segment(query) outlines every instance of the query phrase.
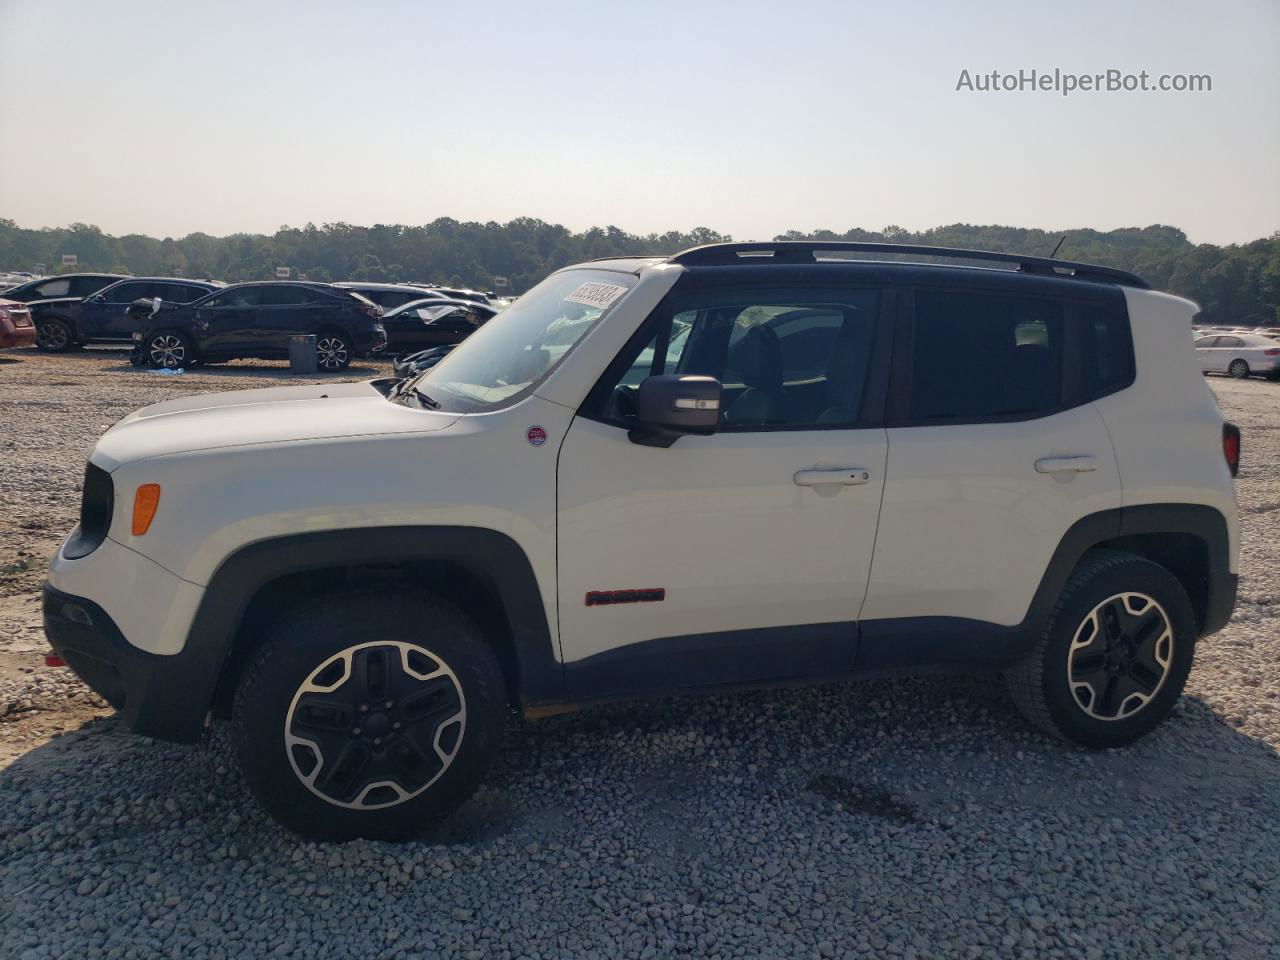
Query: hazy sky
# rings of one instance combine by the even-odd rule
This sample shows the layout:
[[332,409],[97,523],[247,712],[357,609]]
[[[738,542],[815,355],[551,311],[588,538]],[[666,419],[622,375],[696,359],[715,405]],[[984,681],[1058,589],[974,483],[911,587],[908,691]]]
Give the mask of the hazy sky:
[[[961,221],[1051,228],[1177,225],[1198,242],[1248,241],[1280,229],[1280,0],[1024,3],[860,0],[764,2],[438,2],[0,0],[0,214],[28,227],[91,222],[112,233],[265,232],[310,221],[425,223],[440,216],[487,221],[530,215],[578,229],[611,223],[636,233],[706,225],[743,239],[764,239],[787,228],[926,227]],[[1212,93],[957,93],[959,74],[1056,68],[1077,73],[1104,71],[1210,74]]]

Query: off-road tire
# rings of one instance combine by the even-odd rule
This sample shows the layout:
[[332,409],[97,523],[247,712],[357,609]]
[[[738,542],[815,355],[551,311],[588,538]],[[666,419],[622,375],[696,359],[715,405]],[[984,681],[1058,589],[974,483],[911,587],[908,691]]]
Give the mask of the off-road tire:
[[[465,613],[444,600],[410,591],[394,595],[366,590],[339,593],[308,600],[289,611],[269,631],[240,678],[232,709],[232,736],[245,778],[260,803],[279,823],[304,836],[325,841],[360,838],[400,841],[413,838],[443,818],[473,793],[499,748],[507,710],[503,673],[486,636]],[[313,695],[323,712],[326,702],[349,688],[361,699],[377,673],[363,657],[373,654],[390,656],[382,669],[384,679],[402,663],[416,663],[430,680],[400,672],[386,688],[388,698],[416,689],[384,712],[382,705],[353,704],[349,714],[319,715],[331,727],[316,739],[341,745],[336,758],[297,743],[299,734],[310,738],[312,730],[297,720]],[[384,728],[396,717],[408,727],[439,714],[448,716],[427,736],[436,752],[454,751],[437,773],[419,766],[420,783],[387,787],[374,771],[399,763],[397,748],[407,750],[423,741],[421,728],[388,733],[373,747],[374,719]],[[434,712],[415,722],[410,704],[425,693]],[[331,684],[335,669],[345,669],[340,683],[314,694],[317,676]],[[344,763],[349,755],[364,757],[365,766],[348,777]],[[323,777],[342,785],[345,775],[348,794],[335,799]],[[388,805],[371,808],[350,805],[375,802],[380,790]],[[443,690],[447,703],[438,708],[438,690]],[[308,755],[322,758],[307,770]],[[432,760],[425,748],[416,760]],[[405,795],[394,799],[392,788]],[[437,675],[442,665],[449,676]]]
[[[1198,628],[1194,610],[1182,585],[1168,570],[1149,560],[1123,552],[1100,550],[1090,553],[1070,577],[1039,640],[1026,658],[1005,673],[1006,685],[1015,703],[1028,720],[1050,735],[1088,748],[1110,748],[1128,745],[1148,733],[1166,717],[1180,697],[1193,662]],[[1099,618],[1086,625],[1097,609],[1117,597],[1145,598],[1155,605],[1141,612],[1148,617],[1164,616],[1168,644],[1163,677],[1145,701],[1130,713],[1117,712],[1116,718],[1102,719],[1089,713],[1089,706],[1104,712],[1104,697],[1085,706],[1079,700],[1091,701],[1091,694],[1070,670],[1073,641],[1083,643],[1095,628],[1101,630]],[[1108,651],[1102,671],[1113,671],[1128,683],[1126,669],[1135,670],[1141,666],[1124,667],[1123,643],[1117,640],[1114,666]],[[1124,603],[1141,606],[1142,599],[1126,599]],[[1078,658],[1088,647],[1075,651]]]

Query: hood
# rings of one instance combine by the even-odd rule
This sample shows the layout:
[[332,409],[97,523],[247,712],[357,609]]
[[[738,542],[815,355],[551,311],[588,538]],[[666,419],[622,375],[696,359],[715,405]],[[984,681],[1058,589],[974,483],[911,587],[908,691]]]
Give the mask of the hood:
[[101,437],[91,457],[92,462],[110,472],[123,464],[156,457],[222,448],[375,435],[427,433],[443,429],[458,419],[457,415],[430,412],[389,403],[369,382],[246,390],[189,397],[148,406],[125,417]]

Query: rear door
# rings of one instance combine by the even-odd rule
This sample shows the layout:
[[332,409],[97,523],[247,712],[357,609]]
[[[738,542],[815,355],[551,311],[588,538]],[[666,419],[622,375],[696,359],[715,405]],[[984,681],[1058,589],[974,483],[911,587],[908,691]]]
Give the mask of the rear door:
[[1121,506],[1121,481],[1107,428],[1089,399],[1133,381],[1132,348],[1122,294],[1109,288],[1083,292],[1079,301],[1013,293],[1006,284],[994,289],[916,289],[909,300],[915,309],[900,319],[889,411],[887,481],[863,621],[863,653],[870,659],[911,659],[911,646],[901,638],[925,635],[941,626],[979,623],[1009,626],[1021,623],[1052,555],[1068,529],[1085,515]]
[[1232,335],[1219,336],[1214,347],[1210,352],[1213,356],[1213,371],[1223,373],[1227,372],[1232,361],[1239,359],[1247,359],[1245,342],[1241,337]]
[[1216,365],[1219,358],[1214,349],[1220,337],[1216,336],[1208,336],[1196,341],[1195,348],[1200,367],[1203,372],[1214,372],[1218,369]]
[[258,310],[258,342],[262,349],[280,355],[287,354],[290,337],[294,335],[314,333],[322,326],[327,298],[306,287],[281,285],[264,288]]

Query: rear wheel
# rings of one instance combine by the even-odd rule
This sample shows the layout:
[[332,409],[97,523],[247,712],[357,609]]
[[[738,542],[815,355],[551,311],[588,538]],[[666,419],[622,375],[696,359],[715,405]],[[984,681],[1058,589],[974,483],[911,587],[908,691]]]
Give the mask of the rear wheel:
[[74,346],[74,337],[70,326],[67,322],[57,318],[49,318],[37,321],[36,328],[36,345],[39,350],[47,352],[66,352]]
[[180,331],[172,330],[162,330],[148,336],[143,352],[146,362],[153,367],[169,369],[179,369],[193,365],[196,359],[194,349],[188,337]]
[[505,714],[504,683],[499,663],[478,628],[457,607],[429,597],[352,594],[312,602],[278,624],[245,672],[232,707],[234,738],[245,777],[261,804],[283,825],[310,838],[342,840],[357,837],[394,840],[410,839],[446,815],[472,793],[499,747]]
[[1193,662],[1197,628],[1193,608],[1180,582],[1161,566],[1134,555],[1101,550],[1085,560],[1069,580],[1048,627],[1029,656],[1005,675],[1009,690],[1024,715],[1043,730],[1062,739],[1095,748],[1124,746],[1140,738],[1160,723],[1178,700]]
[[1248,363],[1242,359],[1237,359],[1232,361],[1228,368],[1228,374],[1232,377],[1238,379],[1243,379],[1250,376],[1250,369]]
[[345,334],[334,331],[325,331],[318,334],[316,343],[317,365],[319,370],[329,372],[339,371],[347,368],[350,364],[352,355],[350,343]]

